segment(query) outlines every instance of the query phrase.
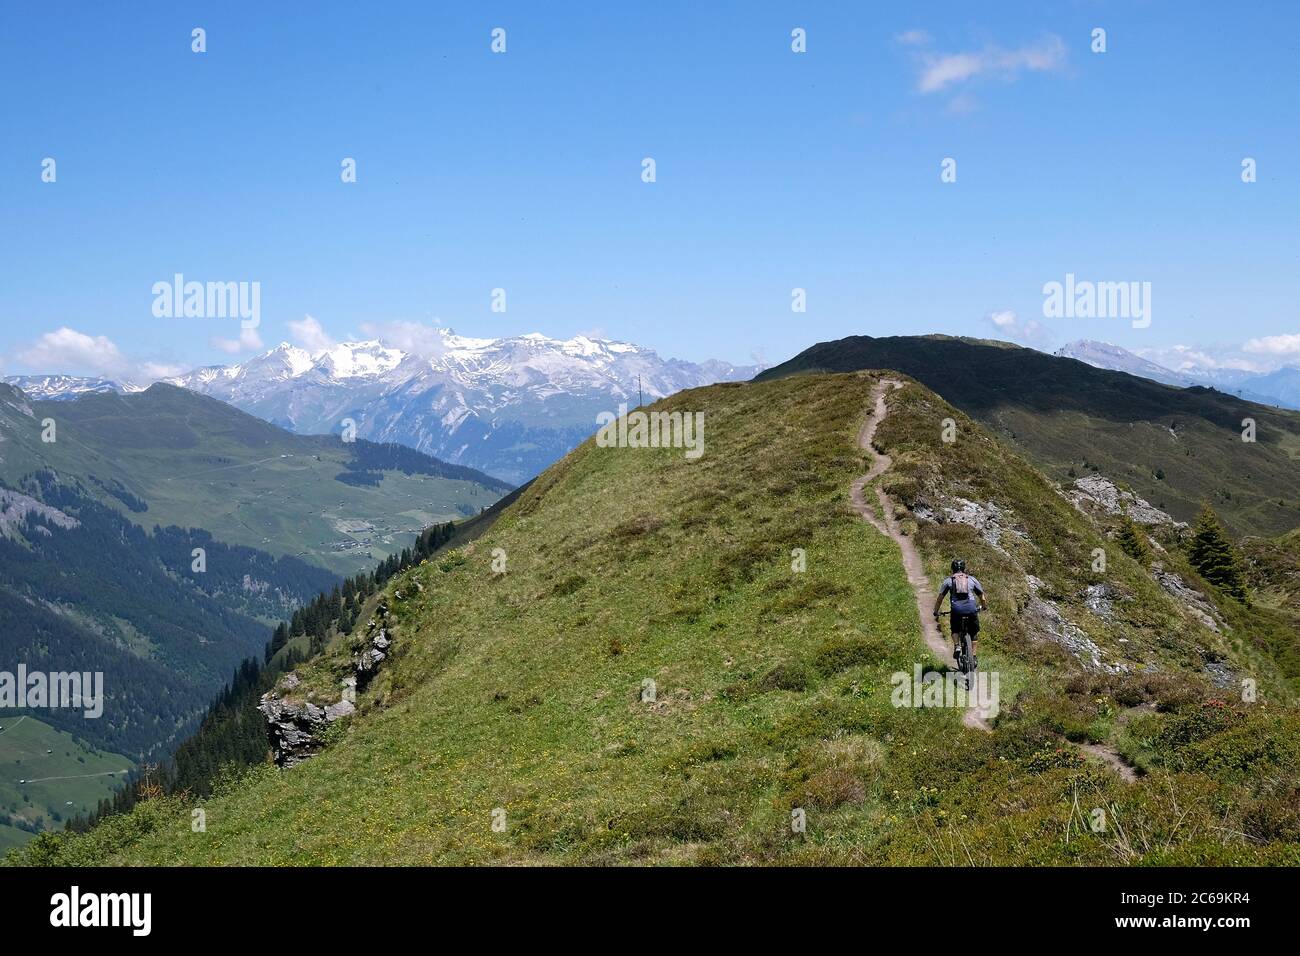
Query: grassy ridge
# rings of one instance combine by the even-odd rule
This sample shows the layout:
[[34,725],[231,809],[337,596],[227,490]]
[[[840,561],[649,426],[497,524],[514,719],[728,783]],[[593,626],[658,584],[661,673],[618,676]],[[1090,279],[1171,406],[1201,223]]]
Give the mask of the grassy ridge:
[[[854,337],[819,344],[758,376],[763,381],[801,372],[891,368],[910,375],[1017,447],[1056,481],[1098,470],[1107,477],[1128,483],[1140,495],[1183,521],[1192,521],[1203,500],[1211,502],[1229,527],[1239,534],[1277,535],[1300,526],[1300,413],[1260,405],[1206,388],[1181,389],[1005,343],[938,336]],[[1243,419],[1256,421],[1256,442],[1242,442]]]
[[[1300,726],[1268,661],[1191,623],[1135,563],[1119,554],[1110,579],[1123,595],[1113,619],[1093,620],[1078,606],[1090,572],[1078,560],[1107,541],[1039,475],[971,421],[914,383],[896,395],[878,439],[896,461],[885,481],[909,505],[954,494],[999,499],[1008,525],[1026,531],[1000,552],[964,524],[917,525],[918,540],[933,572],[956,549],[970,559],[993,599],[980,664],[1001,674],[1003,710],[992,735],[962,729],[957,708],[893,707],[891,675],[930,665],[896,547],[850,513],[847,488],[867,464],[854,445],[873,384],[871,376],[837,374],[693,390],[654,407],[706,413],[706,454],[692,463],[678,451],[582,447],[538,478],[480,539],[394,578],[389,590],[396,652],[321,754],[285,773],[262,767],[206,804],[209,831],[194,835],[179,800],[153,800],[81,838],[41,841],[27,861],[58,863],[826,863],[859,864],[1296,862],[1300,823],[1292,813]],[[1083,628],[1109,662],[1125,661],[1127,674],[1085,669],[1071,653],[1022,624],[1028,571]],[[1266,704],[1247,709],[1215,701],[1205,673],[1205,654],[1259,674]],[[1133,785],[1079,757],[1071,742],[1120,744],[1148,774]],[[349,651],[341,645],[300,670],[303,692],[336,699]],[[934,426],[955,417],[963,437],[950,449]],[[1099,834],[1087,822],[1096,807],[1113,823]],[[807,833],[791,831],[796,808],[807,814]],[[494,552],[506,554],[507,573],[491,573]],[[791,570],[796,547],[806,552],[807,571]],[[646,679],[655,681],[655,700],[641,698]],[[506,813],[503,832],[491,827],[497,808]]]

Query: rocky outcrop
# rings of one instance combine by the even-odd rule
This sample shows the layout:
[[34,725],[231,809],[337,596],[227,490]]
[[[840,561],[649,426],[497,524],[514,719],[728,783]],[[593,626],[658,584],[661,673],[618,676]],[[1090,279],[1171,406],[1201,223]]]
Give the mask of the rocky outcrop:
[[377,617],[368,621],[366,634],[361,649],[353,659],[356,686],[362,690],[376,674],[380,664],[387,658],[391,644],[391,640],[387,632],[388,616],[388,606],[381,602],[376,609]]
[[369,619],[361,650],[351,659],[353,673],[342,680],[340,700],[323,705],[295,695],[302,682],[297,674],[291,673],[282,678],[273,689],[260,699],[259,709],[266,719],[275,761],[280,767],[292,767],[323,749],[322,731],[330,724],[356,712],[356,695],[376,674],[380,665],[388,656],[392,643],[388,631],[388,606],[381,601],[376,610],[376,617]]
[[[19,535],[24,527],[28,527],[29,516],[33,516],[64,531],[79,528],[80,523],[77,519],[59,510],[49,506],[27,495],[12,490],[0,489],[0,535]],[[43,525],[29,525],[41,533],[49,536],[49,530]]]
[[1159,563],[1152,566],[1152,574],[1163,589],[1207,627],[1216,632],[1221,632],[1221,622],[1214,608],[1202,593],[1188,585],[1178,574],[1165,570]]
[[919,503],[912,511],[918,518],[938,523],[962,523],[974,528],[986,542],[1004,555],[1008,553],[1006,546],[1008,535],[1028,543],[1028,537],[1024,532],[1013,527],[1011,514],[991,499],[983,504],[960,497],[953,497],[935,510]]
[[1138,524],[1154,526],[1165,525],[1177,529],[1187,528],[1187,523],[1178,521],[1132,492],[1118,488],[1111,480],[1099,475],[1090,475],[1078,479],[1071,488],[1063,494],[1082,513],[1087,514],[1089,508],[1096,508],[1113,517],[1125,512]]
[[1027,578],[1029,589],[1028,601],[1020,614],[1030,635],[1041,640],[1050,640],[1062,646],[1079,660],[1085,670],[1103,671],[1110,673],[1127,673],[1130,667],[1121,662],[1112,663],[1105,661],[1102,649],[1078,626],[1066,618],[1056,604],[1038,593],[1044,586],[1042,581],[1030,574]]
[[1105,582],[1087,586],[1080,595],[1084,605],[1091,613],[1108,621],[1113,619],[1115,602],[1123,597],[1122,592],[1112,584]]
[[326,710],[309,702],[296,703],[279,698],[273,693],[269,693],[260,700],[259,709],[267,720],[275,762],[282,767],[291,767],[313,755],[323,747],[319,734],[327,722]]

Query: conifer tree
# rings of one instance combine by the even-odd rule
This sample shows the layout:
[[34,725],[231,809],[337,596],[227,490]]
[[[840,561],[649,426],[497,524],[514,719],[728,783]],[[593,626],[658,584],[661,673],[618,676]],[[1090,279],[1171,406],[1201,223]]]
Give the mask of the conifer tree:
[[1120,517],[1120,523],[1116,536],[1117,541],[1124,552],[1144,566],[1149,565],[1151,553],[1144,533],[1126,512]]
[[1244,603],[1247,599],[1242,560],[1239,553],[1228,538],[1213,510],[1206,503],[1198,515],[1189,549],[1189,559],[1198,572],[1208,581],[1233,598]]

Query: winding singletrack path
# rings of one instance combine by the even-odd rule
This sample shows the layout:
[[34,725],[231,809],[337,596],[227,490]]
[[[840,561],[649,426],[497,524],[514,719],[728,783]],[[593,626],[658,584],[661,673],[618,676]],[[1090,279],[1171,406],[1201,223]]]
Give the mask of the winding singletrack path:
[[[894,517],[894,504],[879,485],[874,488],[883,518],[879,517],[866,498],[866,488],[892,466],[891,457],[873,447],[873,439],[879,425],[888,413],[886,398],[889,391],[905,387],[905,383],[892,379],[880,379],[872,393],[872,411],[859,432],[858,445],[874,455],[874,461],[868,471],[854,482],[851,488],[851,504],[858,514],[899,546],[906,575],[915,593],[919,618],[927,647],[946,668],[951,658],[951,647],[932,616],[935,598],[913,539],[901,532]],[[1080,750],[1110,766],[1127,782],[1135,781],[1137,773],[1112,747],[1102,744],[1081,744]],[[963,725],[988,732],[995,712],[990,703],[976,700],[963,713]]]
[[[877,428],[888,412],[886,398],[888,391],[905,387],[905,383],[891,379],[881,379],[873,391],[873,409],[859,432],[858,443],[861,448],[874,454],[875,459],[869,470],[854,482],[851,489],[851,501],[855,511],[899,546],[906,575],[915,593],[919,619],[927,647],[946,667],[951,659],[952,649],[932,616],[935,599],[914,541],[900,530],[894,516],[894,505],[879,485],[874,489],[884,518],[877,517],[874,509],[866,499],[866,488],[892,466],[892,458],[872,446]],[[963,714],[963,725],[988,732],[993,714],[989,702],[969,706]]]

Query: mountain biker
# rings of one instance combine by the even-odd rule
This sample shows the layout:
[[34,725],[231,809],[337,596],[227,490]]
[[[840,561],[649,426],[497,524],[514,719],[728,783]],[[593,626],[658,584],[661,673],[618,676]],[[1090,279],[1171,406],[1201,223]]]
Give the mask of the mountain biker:
[[988,609],[984,590],[977,578],[966,573],[966,562],[962,559],[954,559],[951,563],[952,574],[944,580],[935,604],[934,613],[935,621],[939,619],[941,607],[944,597],[950,594],[950,631],[955,644],[953,657],[959,657],[960,645],[960,635],[964,626],[971,639],[971,651],[977,665],[977,644],[979,628],[978,611]]

